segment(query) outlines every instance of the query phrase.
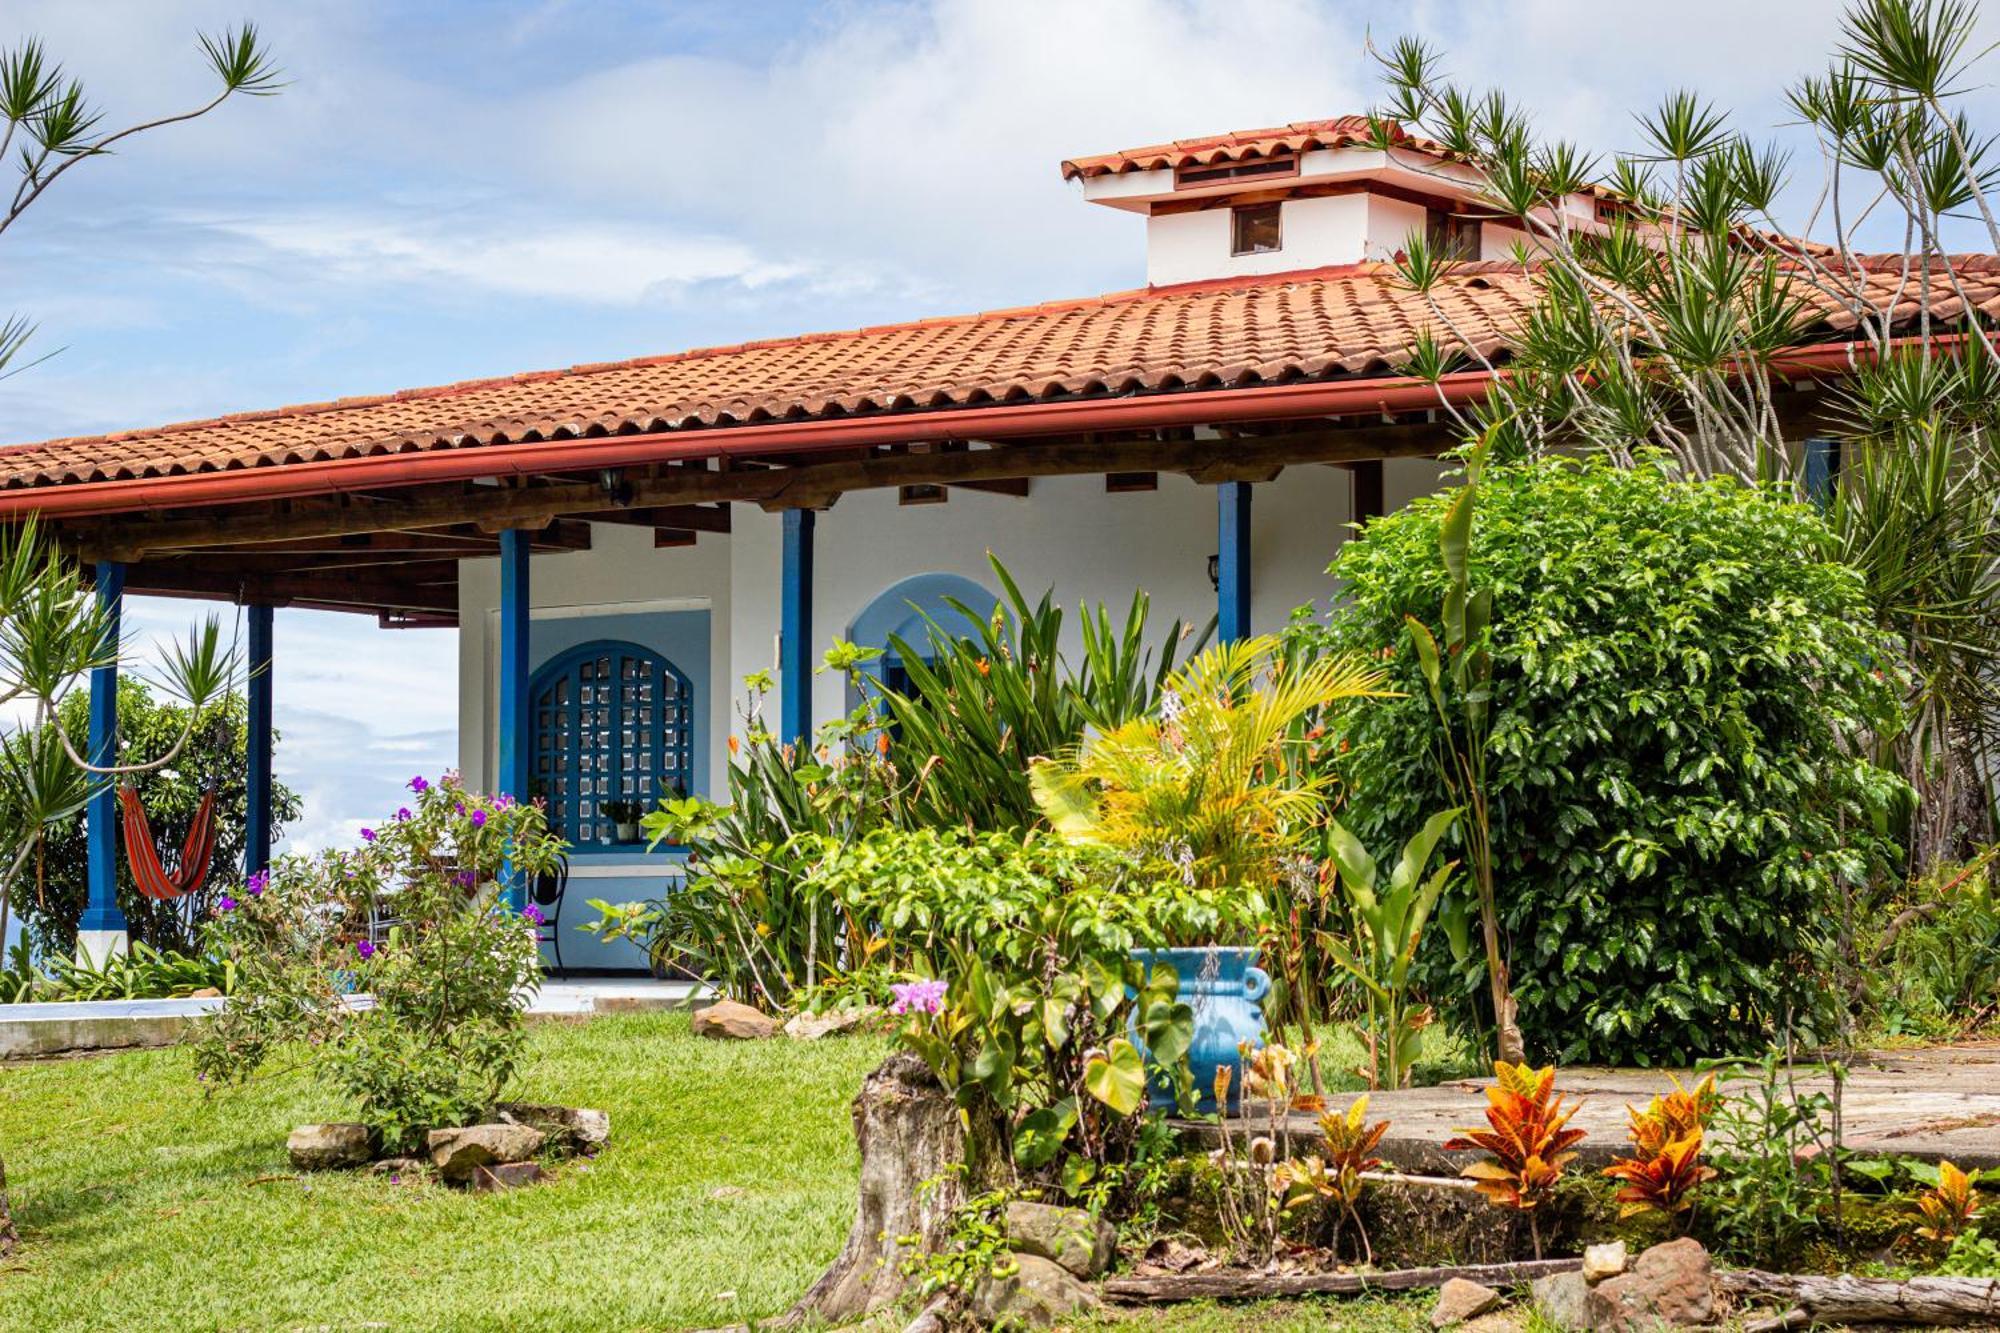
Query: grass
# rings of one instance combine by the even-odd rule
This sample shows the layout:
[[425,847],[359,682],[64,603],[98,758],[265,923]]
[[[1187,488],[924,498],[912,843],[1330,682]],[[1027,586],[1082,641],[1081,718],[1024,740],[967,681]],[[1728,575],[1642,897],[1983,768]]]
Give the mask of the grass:
[[717,1043],[693,1040],[684,1016],[647,1014],[533,1025],[531,1061],[518,1092],[528,1098],[605,1107],[612,1116],[612,1147],[595,1163],[562,1165],[550,1183],[494,1196],[350,1175],[294,1176],[282,1146],[292,1125],[342,1114],[321,1087],[298,1075],[204,1097],[185,1051],[174,1049],[0,1067],[0,1136],[22,1247],[0,1272],[0,1329],[205,1329],[586,1330],[691,1328],[730,1324],[783,1311],[838,1251],[853,1215],[857,1165],[846,1105],[885,1047],[872,1037],[815,1042]]

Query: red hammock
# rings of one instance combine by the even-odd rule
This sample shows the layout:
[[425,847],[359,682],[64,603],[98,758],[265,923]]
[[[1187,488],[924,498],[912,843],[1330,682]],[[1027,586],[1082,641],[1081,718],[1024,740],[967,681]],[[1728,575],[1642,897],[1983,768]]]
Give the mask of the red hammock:
[[216,793],[212,787],[205,791],[189,827],[185,845],[178,853],[169,852],[163,861],[135,787],[122,784],[117,791],[122,813],[122,827],[129,865],[138,890],[152,900],[174,900],[200,888],[208,875],[217,837],[214,816]]

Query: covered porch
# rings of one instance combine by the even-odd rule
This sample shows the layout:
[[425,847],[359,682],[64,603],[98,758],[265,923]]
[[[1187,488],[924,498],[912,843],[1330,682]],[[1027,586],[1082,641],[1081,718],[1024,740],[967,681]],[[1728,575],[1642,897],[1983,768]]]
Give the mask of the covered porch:
[[[1124,604],[1142,589],[1159,615],[1230,638],[1281,627],[1293,607],[1332,594],[1325,571],[1349,527],[1434,490],[1470,407],[1484,400],[1505,361],[1426,380],[1400,371],[1431,315],[1382,265],[1132,291],[1073,302],[347,399],[8,450],[0,459],[0,522],[34,514],[91,570],[108,611],[131,593],[227,602],[246,607],[250,722],[247,874],[271,860],[273,671],[284,650],[276,609],[346,612],[388,631],[459,630],[459,767],[473,788],[543,799],[572,849],[545,960],[560,969],[645,967],[575,930],[588,900],[660,897],[681,872],[671,849],[649,852],[634,835],[635,812],[674,791],[727,799],[728,737],[741,725],[738,680],[769,672],[776,714],[758,724],[793,742],[849,706],[842,681],[813,669],[835,637],[874,647],[953,597],[992,598],[990,552],[1027,588],[1058,588],[1067,604]],[[1448,298],[1491,359],[1534,297],[1532,279],[1502,266],[1469,265]],[[116,819],[108,791],[92,804],[85,948],[99,954],[122,947]],[[1788,436],[1805,439],[1854,348],[1829,342],[1800,349],[1773,394]],[[114,668],[92,680],[91,747],[107,757],[116,743]]]

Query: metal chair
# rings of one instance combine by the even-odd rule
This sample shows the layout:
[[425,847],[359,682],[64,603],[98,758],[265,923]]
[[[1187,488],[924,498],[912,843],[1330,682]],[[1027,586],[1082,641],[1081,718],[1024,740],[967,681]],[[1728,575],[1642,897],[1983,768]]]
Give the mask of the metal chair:
[[560,857],[550,870],[536,875],[530,886],[530,900],[543,913],[544,919],[537,929],[537,944],[550,946],[554,956],[556,973],[564,971],[560,945],[560,913],[568,882],[570,869],[568,857]]

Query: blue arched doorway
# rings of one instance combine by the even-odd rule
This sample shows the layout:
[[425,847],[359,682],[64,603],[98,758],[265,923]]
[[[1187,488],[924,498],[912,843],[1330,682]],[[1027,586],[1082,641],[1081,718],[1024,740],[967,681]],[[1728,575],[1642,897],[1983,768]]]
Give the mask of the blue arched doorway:
[[[926,618],[951,635],[974,635],[999,603],[997,597],[972,579],[956,574],[933,572],[905,577],[876,595],[850,623],[845,637],[855,645],[883,649],[883,655],[863,669],[865,676],[896,688],[904,682],[904,664],[889,647],[891,638],[899,638],[917,649],[926,645],[931,630]],[[859,704],[859,698],[849,697],[849,707]],[[963,612],[951,602],[955,601],[965,608]]]

